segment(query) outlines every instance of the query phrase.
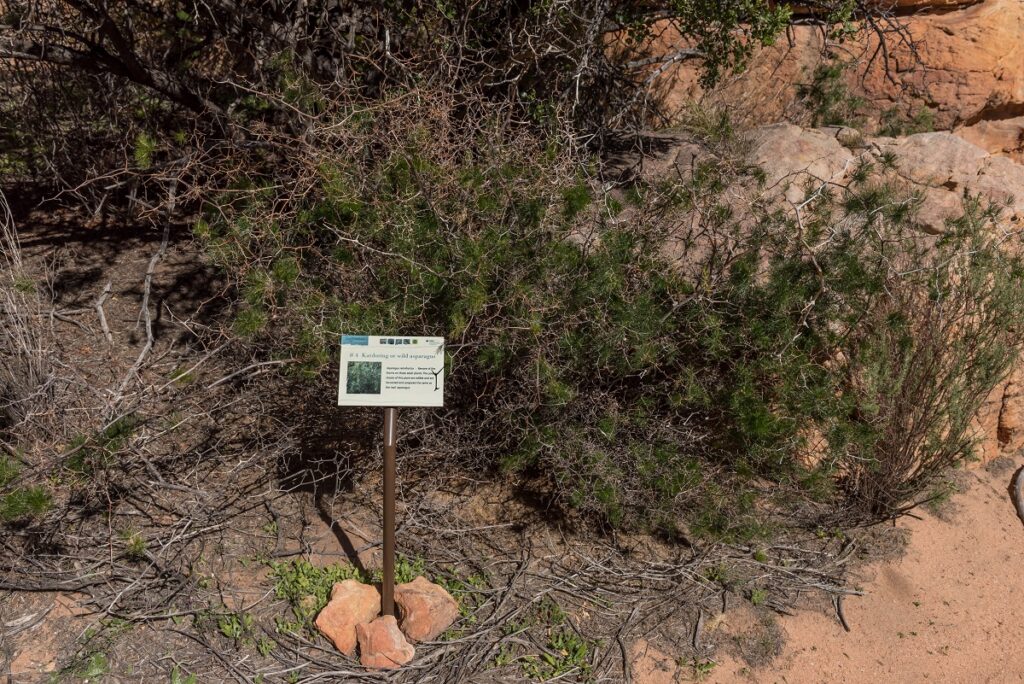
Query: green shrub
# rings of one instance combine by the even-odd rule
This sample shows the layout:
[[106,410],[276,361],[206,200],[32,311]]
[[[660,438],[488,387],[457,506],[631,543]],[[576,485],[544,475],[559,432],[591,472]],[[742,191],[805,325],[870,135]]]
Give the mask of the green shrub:
[[882,112],[879,126],[878,135],[896,137],[932,131],[934,130],[934,112],[928,108],[923,108],[914,112],[901,112],[899,108],[894,107]]
[[[621,197],[627,213],[611,218],[579,183],[578,166],[557,137],[542,137],[485,107],[459,113],[475,133],[436,141],[421,123],[451,105],[419,93],[394,107],[367,108],[353,127],[349,115],[323,120],[313,155],[290,190],[234,194],[207,217],[210,253],[244,284],[272,282],[273,297],[259,286],[260,321],[274,320],[272,332],[241,317],[235,327],[269,352],[300,359],[302,377],[332,383],[330,354],[341,332],[444,335],[453,346],[444,415],[450,422],[432,448],[470,466],[524,473],[561,508],[616,526],[672,529],[681,523],[697,534],[740,540],[762,539],[773,531],[772,511],[796,511],[804,500],[830,505],[847,518],[888,516],[914,500],[944,468],[971,455],[968,421],[990,388],[1005,374],[1019,347],[1010,330],[1023,311],[1019,262],[990,230],[996,213],[975,201],[940,241],[919,233],[911,225],[918,200],[868,163],[848,191],[820,193],[799,218],[755,204],[753,216],[735,216],[726,189],[761,182],[764,174],[736,159],[710,155],[687,175],[638,185]],[[284,254],[294,261],[295,279],[258,275]],[[719,149],[731,150],[728,127],[717,125]],[[262,189],[264,181],[246,176],[234,185]]]
[[830,62],[817,65],[811,75],[810,82],[799,86],[798,92],[811,115],[812,125],[817,126],[839,125],[857,127],[863,123],[862,109],[866,103],[862,98],[851,94],[843,78],[847,65],[841,62]]
[[303,623],[312,619],[328,602],[331,589],[335,583],[349,579],[366,580],[354,566],[334,564],[318,568],[302,558],[290,561],[270,563],[276,598],[288,601],[296,617]]

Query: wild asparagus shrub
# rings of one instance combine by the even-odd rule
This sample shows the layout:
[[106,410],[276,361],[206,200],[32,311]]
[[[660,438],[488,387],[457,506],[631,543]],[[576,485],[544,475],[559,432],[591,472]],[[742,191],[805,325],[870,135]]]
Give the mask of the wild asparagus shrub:
[[940,240],[911,227],[918,200],[866,166],[845,191],[816,188],[798,214],[767,197],[740,216],[729,203],[727,188],[757,189],[761,173],[738,158],[713,156],[677,177],[602,193],[554,133],[545,137],[485,107],[461,111],[447,102],[405,93],[393,106],[353,108],[320,122],[297,153],[289,185],[252,172],[240,176],[196,228],[212,256],[236,276],[240,297],[234,329],[258,347],[299,362],[310,387],[336,382],[332,359],[340,332],[442,335],[449,341],[446,408],[436,413],[431,449],[464,465],[525,475],[562,511],[583,513],[613,526],[653,526],[738,540],[767,535],[780,519],[810,503],[850,520],[890,515],[922,495],[943,469],[971,455],[970,418],[1017,354],[1014,326],[1022,314],[1021,265],[997,225],[997,213],[974,200]]

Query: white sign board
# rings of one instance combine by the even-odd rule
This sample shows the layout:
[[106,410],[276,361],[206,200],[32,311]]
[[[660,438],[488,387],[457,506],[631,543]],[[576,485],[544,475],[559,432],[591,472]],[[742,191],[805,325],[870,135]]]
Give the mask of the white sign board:
[[425,407],[439,407],[443,405],[445,356],[443,338],[430,337],[341,335],[341,357],[338,402],[338,406]]

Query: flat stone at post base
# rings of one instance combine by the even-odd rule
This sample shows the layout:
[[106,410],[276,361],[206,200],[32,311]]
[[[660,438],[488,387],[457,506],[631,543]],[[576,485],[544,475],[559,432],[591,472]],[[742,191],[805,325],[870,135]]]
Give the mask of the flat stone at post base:
[[407,640],[399,628],[394,616],[386,615],[377,618],[370,623],[356,625],[356,630],[360,653],[360,661],[363,666],[370,669],[396,669],[411,661],[415,655],[415,649]]
[[402,630],[409,639],[415,641],[433,641],[452,625],[459,616],[459,605],[444,588],[421,576],[408,583],[395,586],[395,602],[400,616]]
[[375,587],[350,579],[333,585],[331,599],[316,617],[315,624],[319,631],[333,643],[338,650],[348,656],[354,656],[357,642],[356,625],[372,621],[380,612],[380,593]]

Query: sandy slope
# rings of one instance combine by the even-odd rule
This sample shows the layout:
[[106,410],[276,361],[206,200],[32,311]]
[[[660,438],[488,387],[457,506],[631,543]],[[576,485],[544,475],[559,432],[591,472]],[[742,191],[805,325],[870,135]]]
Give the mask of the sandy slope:
[[781,620],[787,640],[782,655],[762,671],[746,672],[742,663],[723,657],[707,681],[722,684],[737,682],[775,682],[793,684],[817,684],[823,682],[915,683],[920,682],[1024,682],[1024,524],[1017,518],[1007,489],[1014,470],[1024,464],[1024,457],[1017,457],[1011,467],[969,470],[969,490],[954,499],[954,508],[947,521],[923,512],[921,521],[906,517],[901,523],[912,532],[906,555],[899,560],[869,567],[859,582],[866,594],[845,600],[845,613],[853,631],[845,633],[832,614],[805,612]]

